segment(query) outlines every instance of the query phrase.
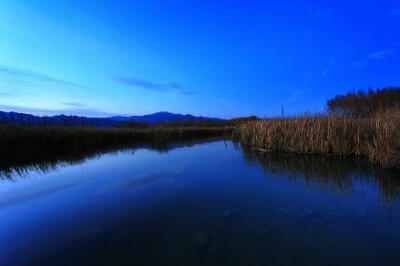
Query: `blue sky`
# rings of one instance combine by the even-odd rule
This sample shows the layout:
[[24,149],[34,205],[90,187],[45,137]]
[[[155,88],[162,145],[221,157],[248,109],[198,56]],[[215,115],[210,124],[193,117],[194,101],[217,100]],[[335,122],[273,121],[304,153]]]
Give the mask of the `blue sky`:
[[0,110],[26,112],[44,115],[63,113],[96,116],[145,114],[162,111],[229,118],[249,115],[268,116],[279,114],[282,106],[289,115],[323,110],[326,98],[358,88],[393,86],[400,86],[400,1],[201,1],[106,1],[0,0]]

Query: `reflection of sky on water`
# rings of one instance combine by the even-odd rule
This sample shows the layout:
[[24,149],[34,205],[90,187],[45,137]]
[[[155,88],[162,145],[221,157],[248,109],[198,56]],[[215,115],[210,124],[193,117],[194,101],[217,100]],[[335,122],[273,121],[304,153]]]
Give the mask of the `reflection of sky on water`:
[[24,178],[0,182],[0,242],[3,247],[0,252],[1,265],[76,265],[86,260],[95,265],[128,265],[134,263],[138,265],[233,265],[246,263],[256,265],[308,265],[312,264],[355,265],[375,265],[382,262],[395,266],[399,258],[396,248],[400,242],[400,207],[398,198],[399,184],[386,178],[392,172],[379,171],[365,161],[354,161],[331,158],[259,154],[245,148],[239,151],[231,143],[211,142],[188,147],[182,146],[162,154],[145,148],[102,155],[78,164],[58,166],[48,171],[27,171]]

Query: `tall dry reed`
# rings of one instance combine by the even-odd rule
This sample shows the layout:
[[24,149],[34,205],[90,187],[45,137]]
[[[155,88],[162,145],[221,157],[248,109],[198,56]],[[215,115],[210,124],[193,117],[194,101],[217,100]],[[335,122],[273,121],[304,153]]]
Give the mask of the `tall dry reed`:
[[350,118],[342,116],[307,115],[299,117],[285,118],[279,118],[260,121],[255,121],[244,123],[238,127],[236,134],[237,139],[243,143],[253,145],[268,150],[301,153],[312,153],[367,156],[372,161],[387,167],[400,167],[400,112],[392,110],[374,114],[374,115],[368,118]]

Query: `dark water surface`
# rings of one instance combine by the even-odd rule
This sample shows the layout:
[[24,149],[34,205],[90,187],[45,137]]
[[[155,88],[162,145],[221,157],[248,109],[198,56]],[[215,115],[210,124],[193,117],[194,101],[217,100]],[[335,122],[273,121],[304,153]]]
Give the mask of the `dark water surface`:
[[84,158],[10,165],[0,165],[0,266],[116,265],[301,265],[400,265],[400,172],[379,169],[363,160],[347,159],[323,156],[301,156],[261,153],[246,147],[240,149],[230,142],[216,141],[192,146],[181,146],[160,151],[143,148],[115,152]]

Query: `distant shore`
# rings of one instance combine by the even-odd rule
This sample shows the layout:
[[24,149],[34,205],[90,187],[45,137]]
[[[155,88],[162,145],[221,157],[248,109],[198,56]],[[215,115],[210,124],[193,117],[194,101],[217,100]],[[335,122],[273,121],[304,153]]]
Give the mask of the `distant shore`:
[[174,128],[158,127],[146,129],[116,128],[100,128],[86,127],[78,128],[46,126],[42,127],[32,127],[14,126],[0,126],[0,156],[7,156],[10,154],[41,154],[46,153],[50,154],[62,151],[85,150],[100,149],[106,147],[128,146],[139,143],[148,143],[155,146],[162,145],[167,142],[172,141],[200,140],[205,138],[231,136],[233,128],[229,127],[186,127]]

